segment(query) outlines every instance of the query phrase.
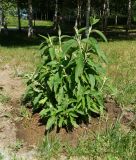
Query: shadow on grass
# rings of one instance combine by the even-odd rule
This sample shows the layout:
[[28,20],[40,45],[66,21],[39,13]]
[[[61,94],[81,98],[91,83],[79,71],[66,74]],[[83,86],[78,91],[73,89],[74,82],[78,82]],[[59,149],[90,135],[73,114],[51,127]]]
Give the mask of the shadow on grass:
[[31,38],[29,38],[28,39],[26,30],[23,30],[20,32],[15,29],[9,29],[8,31],[8,35],[6,35],[2,32],[0,35],[0,44],[1,46],[10,47],[24,47],[28,46],[39,45],[41,42],[41,38],[39,36],[35,36]]
[[[28,38],[27,35],[27,28],[22,29],[22,30],[20,33],[17,29],[13,28],[8,29],[8,35],[5,35],[2,30],[1,34],[0,32],[0,46],[11,47],[20,47],[33,46],[38,45],[44,40],[38,35],[41,34],[47,36],[48,34],[52,36],[52,35],[56,35],[58,34],[57,32],[59,31],[54,31],[53,28],[49,27],[45,27],[41,26],[42,27],[35,27],[34,30],[34,36],[32,38]],[[118,31],[117,31],[110,29],[111,30],[107,30],[107,32],[105,34],[108,40],[111,41],[131,40],[136,40],[136,32],[132,34],[126,34],[126,32]],[[66,26],[65,25],[61,27],[62,31],[62,34],[71,35],[71,36],[74,35],[74,31],[73,26],[70,25]],[[96,37],[97,37],[97,35],[93,35]]]

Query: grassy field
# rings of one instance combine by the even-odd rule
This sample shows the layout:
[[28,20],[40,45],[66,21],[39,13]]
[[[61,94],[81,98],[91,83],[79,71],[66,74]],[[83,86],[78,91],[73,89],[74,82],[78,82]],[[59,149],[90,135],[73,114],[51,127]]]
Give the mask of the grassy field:
[[130,41],[119,41],[109,42],[108,45],[104,44],[101,45],[103,49],[107,55],[109,63],[108,61],[108,65],[107,67],[108,71],[108,77],[109,77],[112,84],[112,86],[116,88],[115,92],[115,96],[117,100],[117,102],[123,106],[131,106],[131,105],[135,106],[136,102],[136,60],[136,41]]
[[0,47],[0,68],[1,68],[6,65],[8,65],[13,68],[16,74],[23,74],[34,71],[34,70],[39,62],[40,57],[38,53],[37,55],[38,50],[38,46],[32,46],[30,47]]
[[[85,136],[79,139],[79,143],[75,148],[71,146],[67,143],[67,144],[62,143],[58,138],[52,139],[46,137],[42,144],[40,145],[39,150],[39,159],[41,160],[50,159],[52,156],[57,158],[57,155],[61,155],[65,152],[69,158],[71,157],[75,157],[75,159],[82,159],[87,158],[85,159],[112,160],[136,160],[136,134],[135,130],[131,130],[128,132],[121,131],[118,123],[113,127],[109,128],[106,132],[97,134],[92,137],[92,133]],[[136,41],[132,40],[127,41],[113,41],[106,43],[100,43],[100,45],[105,52],[108,58],[107,70],[107,74],[108,80],[111,86],[112,93],[119,105],[134,110],[136,109]],[[18,75],[24,76],[29,73],[33,72],[40,61],[40,55],[38,51],[38,45],[32,45],[14,46],[13,44],[10,46],[0,46],[0,67],[1,69],[6,65],[13,67],[15,76],[20,76]]]
[[[12,28],[13,27],[17,27],[18,25],[18,21],[17,17],[14,17],[10,16],[8,17],[7,18],[7,23],[8,27]],[[41,26],[50,27],[54,24],[52,23],[54,22],[50,21],[45,20],[47,21],[40,20],[36,20],[35,22],[35,26],[36,26],[39,27],[37,26],[43,27]],[[24,29],[24,27],[28,27],[28,20],[26,19],[21,19],[21,25]]]

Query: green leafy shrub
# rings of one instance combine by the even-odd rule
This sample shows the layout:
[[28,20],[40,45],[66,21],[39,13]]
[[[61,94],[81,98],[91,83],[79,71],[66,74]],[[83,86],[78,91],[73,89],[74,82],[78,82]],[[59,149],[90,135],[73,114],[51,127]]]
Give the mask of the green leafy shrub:
[[[92,33],[97,33],[106,41],[105,37],[100,31],[92,29],[92,25],[91,25],[88,31],[88,35],[85,39],[82,34],[87,28],[83,28],[79,30],[75,28],[75,37],[65,36],[61,36],[61,32],[59,29],[59,36],[47,37],[41,36],[46,40],[41,45],[40,49],[41,51],[43,61],[42,62],[32,77],[28,82],[28,89],[24,99],[30,100],[34,111],[40,110],[41,117],[47,120],[46,128],[47,130],[54,126],[62,127],[65,126],[69,126],[78,127],[77,123],[79,119],[83,121],[88,121],[90,117],[91,113],[102,114],[104,107],[103,100],[103,96],[102,92],[105,81],[104,79],[105,75],[105,71],[102,66],[103,62],[105,63],[106,59],[104,54],[100,48],[96,39],[92,37]],[[92,24],[96,22],[94,19]]]

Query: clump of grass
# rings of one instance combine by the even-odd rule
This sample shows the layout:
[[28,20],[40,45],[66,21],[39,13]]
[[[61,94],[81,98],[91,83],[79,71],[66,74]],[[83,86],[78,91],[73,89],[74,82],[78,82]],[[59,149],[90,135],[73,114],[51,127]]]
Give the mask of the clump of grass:
[[0,92],[0,103],[5,104],[9,102],[10,101],[10,97],[7,95]]
[[43,142],[40,146],[39,153],[41,160],[49,159],[54,158],[60,158],[55,156],[57,155],[61,156],[60,157],[65,155],[68,159],[87,159],[94,160],[92,159],[109,160],[121,160],[119,159],[128,160],[128,159],[135,160],[136,158],[136,131],[132,130],[128,132],[124,132],[121,128],[119,123],[117,123],[110,128],[105,131],[106,132],[93,134],[94,133],[89,133],[83,137],[79,138],[76,146],[75,147],[71,146],[68,142],[59,142],[61,141],[57,138],[51,139],[50,140],[46,137]]
[[20,116],[24,118],[29,119],[32,117],[32,113],[26,108],[27,107],[21,106],[20,111]]
[[23,146],[23,141],[18,139],[17,139],[15,143],[11,146],[9,146],[13,151],[18,152]]
[[62,151],[62,145],[59,138],[55,137],[49,137],[48,135],[44,138],[43,142],[39,145],[38,154],[39,152],[38,156],[39,160],[48,160],[52,158],[53,157],[57,159],[61,157],[58,156],[62,156],[60,154]]

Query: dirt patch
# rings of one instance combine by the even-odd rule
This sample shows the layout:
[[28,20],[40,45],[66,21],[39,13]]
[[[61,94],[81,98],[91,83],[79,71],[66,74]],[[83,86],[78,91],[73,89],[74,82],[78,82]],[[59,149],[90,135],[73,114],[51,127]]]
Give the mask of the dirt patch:
[[17,138],[24,141],[29,148],[34,147],[34,146],[39,144],[39,142],[43,139],[45,134],[44,135],[45,131],[45,127],[44,125],[40,123],[40,118],[38,114],[36,114],[32,116],[33,117],[29,119],[25,119],[25,118],[18,122],[16,122],[17,131],[16,134]]
[[[28,119],[28,120],[24,118],[24,119],[16,123],[17,129],[17,138],[24,140],[26,143],[27,141],[27,145],[32,146],[38,144],[41,139],[42,141],[42,139],[46,133],[45,127],[44,124],[41,123],[41,120],[38,114],[39,113],[35,114],[34,114],[31,119]],[[62,129],[57,133],[58,132],[54,129],[55,130],[51,132],[52,135],[56,135],[57,134],[62,140],[63,141],[71,141],[73,145],[75,143],[79,137],[79,136],[87,134],[85,133],[89,131],[90,131],[94,132],[102,130],[107,127],[106,125],[107,125],[106,123],[102,123],[106,120],[104,118],[100,120],[100,117],[96,117],[91,119],[89,124],[87,125],[83,124],[79,127],[68,133],[66,129]],[[116,104],[112,102],[113,103],[107,103],[106,106],[108,112],[106,115],[108,119],[108,124],[108,125],[114,123],[118,116],[120,116],[122,111],[121,110],[120,108],[116,106]]]
[[24,158],[28,156],[29,153],[30,160],[33,159],[32,153],[30,153],[28,152],[26,146],[22,143],[21,145],[21,141],[19,141],[16,133],[17,133],[16,121],[17,121],[21,118],[17,116],[20,109],[21,104],[20,101],[21,97],[24,92],[25,88],[25,86],[21,78],[17,77],[14,76],[14,73],[11,67],[11,66],[6,65],[5,67],[0,70],[0,91],[1,95],[5,95],[0,99],[4,102],[0,104],[0,149],[0,154],[4,155],[4,159],[9,160],[11,160],[15,154],[19,158]]
[[16,142],[16,128],[14,123],[14,119],[11,114],[12,110],[16,107],[16,105],[18,102],[20,98],[20,97],[24,90],[24,87],[20,79],[11,77],[13,76],[11,70],[9,66],[7,66],[7,67],[0,71],[0,84],[1,92],[6,93],[6,95],[10,97],[10,101],[8,101],[8,103],[0,105],[0,119],[1,125],[0,123],[1,132],[0,141],[4,142],[3,143],[3,146],[6,147],[11,145]]
[[[106,114],[102,117],[96,117],[91,119],[89,124],[87,125],[83,124],[79,127],[71,132],[67,132],[66,129],[63,128],[59,130],[59,132],[58,133],[55,129],[49,134],[52,136],[59,137],[64,143],[64,141],[68,142],[72,145],[75,146],[79,138],[80,137],[85,136],[88,132],[92,132],[96,133],[97,132],[101,132],[110,127],[121,117],[122,128],[124,128],[123,126],[127,124],[128,124],[127,116],[121,108],[117,106],[118,105],[114,102],[109,102],[105,104],[107,112],[104,113]],[[46,132],[45,127],[41,122],[40,118],[38,114],[34,114],[30,120],[28,120],[24,119],[16,124],[17,126],[17,137],[20,139],[24,140],[27,144],[30,147],[38,144],[43,138]],[[134,117],[134,114],[131,115],[131,121]]]

